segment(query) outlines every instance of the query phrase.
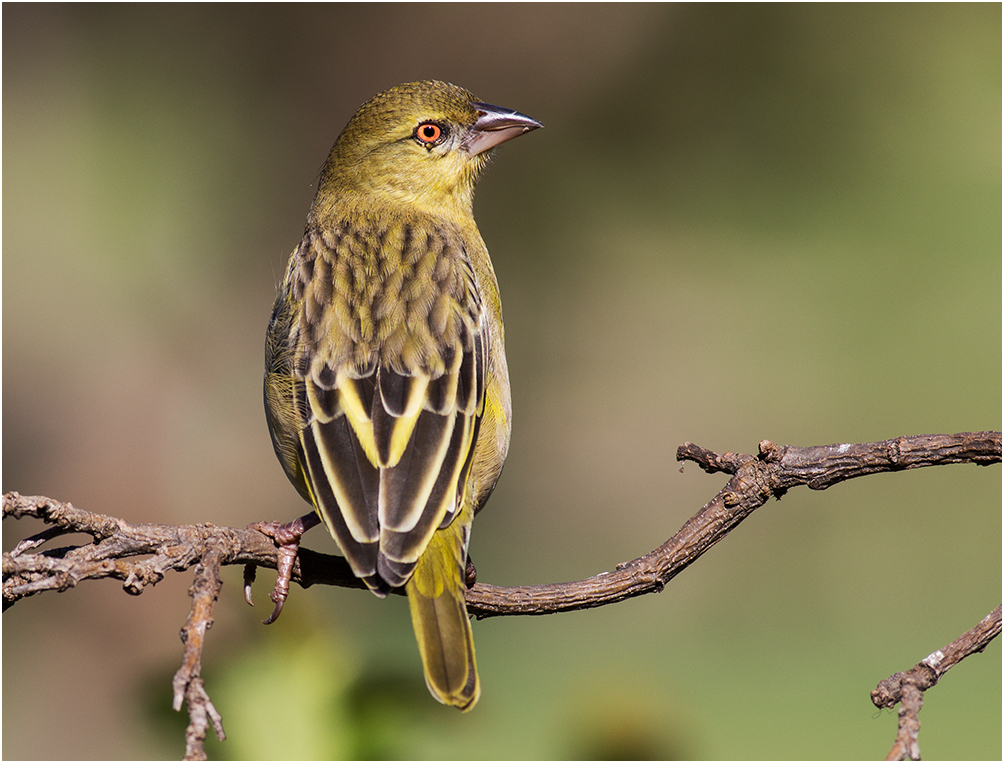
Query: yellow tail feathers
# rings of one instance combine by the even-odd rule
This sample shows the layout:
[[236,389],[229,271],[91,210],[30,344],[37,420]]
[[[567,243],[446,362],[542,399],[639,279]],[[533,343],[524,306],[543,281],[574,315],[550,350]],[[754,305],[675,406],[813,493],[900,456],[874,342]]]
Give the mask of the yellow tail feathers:
[[458,558],[463,547],[458,536],[463,530],[455,524],[437,532],[420,559],[413,575],[406,586],[413,626],[421,655],[427,685],[433,697],[441,703],[457,707],[464,713],[472,709],[480,696],[472,632],[465,604],[462,560]]

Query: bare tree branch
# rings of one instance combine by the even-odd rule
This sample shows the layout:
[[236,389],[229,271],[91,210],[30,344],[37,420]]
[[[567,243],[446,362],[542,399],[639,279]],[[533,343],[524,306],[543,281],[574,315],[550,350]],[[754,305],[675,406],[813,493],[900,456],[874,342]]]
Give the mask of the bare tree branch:
[[971,654],[983,652],[987,645],[1002,633],[1002,608],[1000,604],[976,626],[945,647],[932,653],[910,670],[897,673],[880,682],[871,693],[872,702],[879,708],[889,708],[901,701],[902,707],[898,712],[899,724],[896,741],[886,760],[921,760],[918,736],[920,729],[919,713],[923,703],[923,693],[936,684],[947,671]]
[[502,587],[477,584],[468,592],[468,610],[478,617],[523,614],[544,614],[599,606],[658,591],[773,496],[779,498],[788,490],[802,484],[818,491],[845,480],[874,473],[965,462],[985,465],[1001,461],[1001,435],[998,431],[949,435],[924,435],[863,444],[843,444],[805,448],[779,446],[767,440],[760,442],[758,456],[728,453],[719,455],[687,442],[678,447],[677,461],[694,461],[709,473],[722,472],[733,475],[725,487],[669,540],[646,555],[618,565],[613,572],[605,572],[578,582],[547,585]]
[[[559,584],[503,587],[474,582],[467,593],[468,611],[478,618],[508,615],[540,615],[601,606],[660,590],[769,499],[802,485],[818,491],[848,479],[876,473],[958,463],[990,464],[1001,462],[1001,432],[980,432],[949,435],[919,435],[872,443],[797,448],[761,441],[757,455],[717,454],[687,442],[678,448],[677,461],[692,461],[708,472],[732,475],[723,489],[666,542],[645,555],[584,580]],[[84,580],[110,577],[121,580],[125,591],[137,595],[168,573],[196,566],[192,609],[181,636],[186,645],[183,663],[174,680],[174,706],[188,703],[190,723],[186,733],[186,759],[204,759],[203,743],[210,725],[223,740],[222,722],[205,691],[200,677],[203,646],[221,584],[219,569],[226,564],[246,565],[245,580],[253,579],[255,566],[276,568],[280,557],[272,540],[256,530],[205,525],[134,524],[43,497],[26,497],[13,492],[3,496],[3,518],[37,517],[52,526],[3,555],[3,610],[24,597],[51,590],[66,591]],[[907,672],[890,677],[873,693],[876,704],[886,707],[900,701],[905,755],[917,752],[917,716],[922,692],[967,654],[978,651],[1001,632],[1001,607],[997,608],[997,620],[970,651],[953,649],[964,637]],[[304,588],[317,584],[363,588],[343,558],[299,549],[292,578]],[[45,543],[74,532],[92,536],[87,544],[37,550]]]
[[203,555],[195,570],[194,580],[190,592],[193,602],[189,617],[181,632],[181,637],[185,646],[183,662],[173,679],[173,708],[180,712],[183,702],[187,702],[190,720],[186,733],[186,760],[205,760],[204,742],[211,723],[220,742],[226,739],[221,717],[206,693],[201,677],[202,656],[206,633],[212,627],[214,607],[223,584],[219,574],[221,554],[219,547],[211,545]]

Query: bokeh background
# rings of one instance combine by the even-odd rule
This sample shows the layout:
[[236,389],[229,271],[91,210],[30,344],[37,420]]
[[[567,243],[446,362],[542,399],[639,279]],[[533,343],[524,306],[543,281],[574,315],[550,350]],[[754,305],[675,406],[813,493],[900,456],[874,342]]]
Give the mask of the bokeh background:
[[[493,256],[504,300],[516,417],[510,460],[495,495],[476,523],[471,550],[483,582],[525,584],[580,579],[647,552],[670,536],[724,481],[673,461],[676,444],[689,440],[714,449],[752,452],[762,438],[795,445],[869,441],[909,434],[1002,428],[1001,5],[635,5],[37,6],[3,5],[3,489],[49,496],[136,522],[244,524],[303,513],[271,450],[260,395],[265,324],[287,256],[299,238],[318,172],[336,135],[358,105],[382,88],[418,78],[443,78],[540,119],[547,127],[504,147],[479,187],[475,214]],[[1001,601],[1001,468],[958,466],[868,477],[818,493],[800,489],[763,508],[661,593],[598,610],[541,618],[500,618],[474,623],[484,697],[470,716],[437,706],[426,694],[405,603],[346,590],[296,589],[279,623],[261,627],[272,572],[261,573],[254,611],[241,601],[239,568],[228,568],[203,671],[230,738],[207,746],[213,758],[878,758],[893,744],[897,716],[870,705],[873,685],[957,637]],[[176,575],[135,599],[110,580],[20,602],[3,617],[3,758],[179,758],[185,717],[168,708],[191,576]],[[951,672],[925,699],[921,743],[926,758],[1002,758],[1001,639]],[[4,550],[37,529],[36,524],[4,522]],[[320,531],[306,545],[333,551]]]

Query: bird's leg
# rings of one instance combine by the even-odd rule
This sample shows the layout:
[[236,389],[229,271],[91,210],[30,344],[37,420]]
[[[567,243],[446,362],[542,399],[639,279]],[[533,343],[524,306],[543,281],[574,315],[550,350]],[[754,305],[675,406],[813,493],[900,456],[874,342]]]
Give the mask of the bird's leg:
[[[275,603],[275,609],[262,624],[271,624],[279,617],[288,594],[294,565],[299,548],[301,537],[310,529],[320,523],[320,519],[316,513],[312,512],[288,523],[262,522],[249,525],[249,529],[255,529],[272,539],[278,548],[277,578],[269,598]],[[251,605],[251,584],[255,577],[253,564],[245,567],[245,599]]]
[[465,571],[465,586],[469,589],[473,587],[477,581],[477,572],[474,564],[469,555],[466,560]]

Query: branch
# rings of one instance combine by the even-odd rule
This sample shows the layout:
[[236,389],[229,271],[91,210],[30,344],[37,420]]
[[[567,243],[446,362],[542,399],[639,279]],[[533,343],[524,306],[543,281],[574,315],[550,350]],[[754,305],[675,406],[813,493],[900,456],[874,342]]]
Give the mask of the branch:
[[876,473],[955,463],[991,464],[1001,462],[1001,432],[983,432],[948,435],[924,435],[863,444],[843,444],[804,448],[777,445],[767,440],[760,442],[758,456],[727,453],[719,455],[687,442],[678,447],[677,461],[693,461],[710,473],[721,472],[733,475],[724,488],[664,544],[644,556],[618,565],[613,572],[604,572],[582,581],[549,585],[502,587],[476,584],[467,595],[469,612],[480,618],[499,615],[542,614],[595,607],[662,590],[666,584],[695,561],[770,498],[779,498],[788,490],[801,484],[819,491],[845,480]]
[[220,549],[214,545],[207,549],[196,567],[193,584],[190,590],[193,602],[189,617],[180,635],[185,646],[183,662],[173,679],[173,709],[180,712],[183,702],[187,702],[190,720],[186,733],[186,760],[205,760],[204,743],[209,726],[212,725],[218,739],[223,742],[226,738],[220,715],[208,697],[201,679],[201,661],[206,633],[213,625],[213,613],[222,584],[219,573],[221,556]]
[[[508,615],[540,615],[600,606],[659,591],[767,501],[801,484],[818,491],[848,479],[876,473],[955,463],[1001,463],[1001,432],[979,432],[950,435],[920,435],[873,443],[797,448],[761,441],[758,456],[728,453],[719,455],[687,442],[678,448],[677,461],[695,461],[706,472],[732,475],[721,491],[664,544],[645,555],[584,580],[560,584],[502,587],[475,582],[467,593],[468,611],[478,618]],[[124,520],[90,512],[44,497],[27,497],[10,492],[3,497],[3,517],[35,516],[51,526],[3,555],[3,610],[22,598],[49,590],[66,591],[84,580],[111,577],[122,581],[125,592],[137,595],[172,571],[182,571],[197,565],[191,614],[181,635],[186,644],[184,663],[175,678],[175,708],[187,701],[190,716],[185,757],[204,758],[202,744],[210,724],[222,739],[221,719],[206,694],[200,679],[202,646],[221,584],[218,571],[223,565],[244,564],[248,580],[256,566],[277,568],[279,554],[272,540],[256,530],[206,525],[131,524]],[[317,584],[363,588],[343,558],[300,549],[291,578],[304,588]],[[35,551],[43,544],[74,532],[92,536],[90,543]]]
[[923,703],[923,693],[936,684],[947,671],[971,654],[983,652],[987,645],[1002,632],[1002,608],[1000,604],[976,626],[945,647],[931,654],[908,671],[899,672],[880,682],[871,693],[872,702],[879,708],[891,708],[899,702],[903,705],[898,712],[899,721],[897,739],[886,760],[921,760],[918,736],[920,729],[919,713]]

